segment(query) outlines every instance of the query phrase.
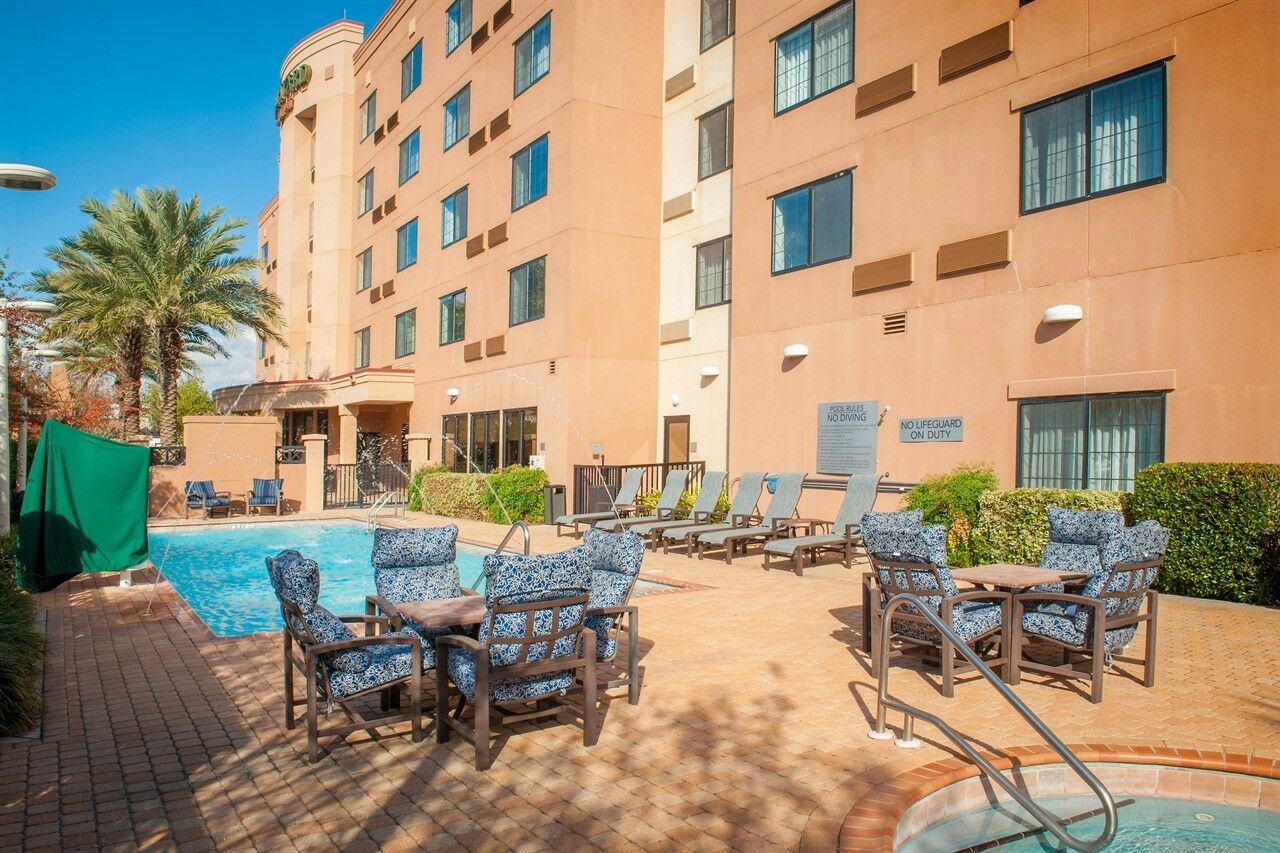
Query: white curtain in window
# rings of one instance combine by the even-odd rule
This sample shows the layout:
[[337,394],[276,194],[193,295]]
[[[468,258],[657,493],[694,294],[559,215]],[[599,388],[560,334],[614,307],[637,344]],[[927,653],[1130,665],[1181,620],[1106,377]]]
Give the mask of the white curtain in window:
[[1085,194],[1085,149],[1086,143],[1085,96],[1081,96],[1037,109],[1024,115],[1023,156],[1023,209],[1028,210],[1080,198]]
[[776,43],[775,87],[775,111],[780,111],[810,98],[809,80],[810,70],[809,66],[812,47],[812,29],[806,26],[778,39]]
[[1079,400],[1066,402],[1028,403],[1021,406],[1022,422],[1022,458],[1020,487],[1038,487],[1077,488],[1081,486],[1081,457],[1083,449],[1083,406]]
[[1088,480],[1090,488],[1132,491],[1137,472],[1158,459],[1160,444],[1160,399],[1155,397],[1096,399],[1090,401]]
[[814,23],[814,96],[819,95],[852,80],[853,56],[853,25],[852,4],[846,4],[818,18]]
[[1091,190],[1095,192],[1108,190],[1157,177],[1163,173],[1163,76],[1161,68],[1094,89],[1091,95]]

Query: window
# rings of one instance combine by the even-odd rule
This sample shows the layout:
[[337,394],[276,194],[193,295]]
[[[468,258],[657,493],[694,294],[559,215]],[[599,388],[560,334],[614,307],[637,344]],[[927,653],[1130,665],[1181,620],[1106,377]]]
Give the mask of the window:
[[733,34],[734,14],[734,0],[701,0],[701,23],[700,50],[705,51],[726,39]]
[[414,218],[397,229],[397,271],[401,271],[416,263],[418,254],[418,219]]
[[317,132],[313,130],[309,139],[309,166],[312,173],[312,179],[314,182],[314,172],[316,167],[317,151]]
[[306,280],[306,306],[308,309],[312,307],[313,301],[313,272],[308,270]]
[[444,137],[443,145],[445,150],[449,150],[452,146],[469,135],[470,96],[470,88],[469,83],[445,103],[443,127]]
[[532,408],[508,410],[503,412],[503,436],[504,452],[503,465],[528,465],[529,457],[537,453],[537,408]]
[[310,239],[314,238],[315,206],[314,202],[310,202],[308,206],[308,238]]
[[773,198],[772,272],[777,273],[849,257],[851,253],[852,221],[852,173],[846,171],[806,186],[782,193]]
[[361,141],[373,133],[377,126],[376,111],[376,90],[362,104],[360,108],[361,112]]
[[420,86],[422,74],[422,42],[420,39],[414,46],[409,53],[402,58],[401,67],[401,96],[402,102],[411,93]]
[[459,190],[442,201],[441,241],[441,247],[446,247],[463,239],[467,236],[467,186]]
[[512,158],[512,212],[519,209],[546,195],[547,191],[548,157],[548,136],[544,135],[516,153]]
[[1165,398],[1163,393],[1127,395],[1104,395],[1022,401],[1019,406],[1019,451],[1017,485],[1023,487],[1080,488],[1132,491],[1135,475],[1146,466],[1164,460]]
[[440,314],[439,343],[443,345],[461,341],[465,336],[465,308],[466,298],[464,289],[447,295],[440,298]]
[[853,4],[850,0],[834,7],[779,36],[775,42],[775,114],[785,111],[851,82],[853,78],[853,39],[854,33]]
[[260,249],[260,259],[265,265],[269,259],[269,242],[262,242]]
[[696,308],[708,307],[729,302],[731,297],[731,236],[719,239],[696,247]]
[[498,468],[498,412],[476,412],[471,415],[471,463],[476,471],[490,472]]
[[372,248],[370,247],[359,253],[356,260],[356,276],[357,292],[362,292],[370,287],[372,283]]
[[370,351],[370,330],[368,326],[355,332],[354,361],[354,369],[362,369],[369,367]]
[[442,416],[441,439],[441,462],[453,472],[466,472],[468,468],[465,449],[467,444],[467,416],[463,414]]
[[451,53],[472,33],[472,0],[457,0],[446,10],[446,56]]
[[542,318],[545,312],[545,255],[510,270],[509,322],[511,326]]
[[514,93],[517,97],[549,72],[550,60],[550,13],[541,19],[515,42],[515,82]]
[[264,336],[258,334],[257,339],[257,358],[266,358],[266,340]]
[[1165,74],[1163,65],[1059,97],[1022,111],[1021,210],[1026,213],[1101,194],[1162,181],[1165,173]]
[[416,309],[411,309],[400,314],[395,317],[395,333],[394,346],[395,358],[400,358],[414,353],[416,344]]
[[729,103],[720,107],[701,117],[698,122],[699,148],[698,171],[698,179],[701,180],[730,168],[732,164],[733,126],[733,104]]
[[305,358],[304,373],[306,377],[310,378],[312,374],[312,356],[311,341],[307,341],[305,348]]
[[415,130],[399,144],[399,184],[403,184],[419,172],[420,160],[420,128]]
[[371,169],[359,179],[357,191],[358,201],[358,215],[363,215],[371,210],[373,206],[374,190],[374,170]]

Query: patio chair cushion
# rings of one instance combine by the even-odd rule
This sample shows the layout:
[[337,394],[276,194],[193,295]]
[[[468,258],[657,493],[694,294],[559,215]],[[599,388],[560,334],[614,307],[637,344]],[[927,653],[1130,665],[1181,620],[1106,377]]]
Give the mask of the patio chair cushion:
[[[479,641],[489,646],[491,666],[499,667],[518,663],[521,652],[520,645],[500,642],[503,637],[523,637],[525,614],[518,612],[500,614],[492,620],[488,617],[496,604],[525,604],[586,594],[590,591],[592,567],[583,548],[572,549],[548,555],[487,555],[484,561],[486,580],[486,616],[479,633]],[[529,645],[527,661],[576,656],[577,634],[569,634],[556,640],[551,649],[546,642]],[[556,630],[566,630],[583,620],[583,606],[561,608]],[[552,632],[552,611],[548,609],[534,610],[533,636],[543,636]]]
[[1063,571],[1084,572],[1092,576],[1101,571],[1101,559],[1098,546],[1089,544],[1067,543],[1049,541],[1046,545],[1040,558],[1039,566]]
[[[317,604],[309,611],[304,614],[305,625],[318,644],[354,639],[358,637],[350,627],[322,605]],[[358,649],[350,649],[326,655],[326,662],[332,669],[350,673],[359,673],[365,671],[371,664],[370,652]]]
[[869,533],[874,536],[882,532],[910,530],[922,527],[923,512],[919,509],[896,512],[877,512],[873,511],[864,513],[861,523],[862,530],[864,537]]
[[1050,505],[1047,509],[1050,538],[1051,542],[1067,544],[1100,546],[1106,537],[1124,527],[1123,515],[1118,510],[1108,510],[1094,511],[1071,509]]
[[[1062,612],[1060,605],[1054,610],[1055,603],[1050,602],[1025,612],[1023,618],[1023,629],[1026,633],[1054,639],[1077,648],[1086,648],[1090,643],[1090,634],[1080,629],[1073,617]],[[1132,640],[1136,632],[1135,625],[1105,631],[1105,649],[1109,651],[1127,646]]]
[[283,488],[283,479],[266,479],[254,478],[252,488],[248,496],[248,504],[253,505],[277,505]]
[[273,583],[278,596],[294,604],[305,614],[311,611],[317,604],[320,587],[320,574],[317,562],[305,557],[297,550],[288,549],[279,553],[270,564]]
[[[593,529],[586,531],[581,545],[591,566],[590,595],[587,608],[620,607],[627,604],[644,559],[644,540],[636,533],[627,530],[616,534]],[[597,634],[597,660],[610,660],[617,651],[617,639],[611,632],[617,618],[613,616],[590,616],[585,619],[585,624]]]
[[[330,669],[329,690],[334,698],[340,698],[401,679],[412,673],[412,650],[408,644],[375,645],[361,652],[367,659],[366,667],[359,670]],[[428,659],[428,646],[424,643],[422,647],[423,670],[434,667],[434,648]]]
[[[490,701],[497,703],[524,701],[544,696],[565,693],[574,680],[572,671],[536,675],[528,677],[490,682]],[[468,700],[475,700],[475,660],[470,650],[457,647],[449,649],[447,665],[450,678]]]
[[[980,601],[965,601],[956,605],[952,612],[952,625],[955,632],[964,642],[969,643],[989,632],[999,628],[1002,622],[1002,609],[999,605]],[[893,622],[893,633],[939,644],[942,638],[939,632],[931,625],[920,622],[895,618]]]
[[[925,604],[936,611],[940,606],[942,596],[950,597],[959,593],[947,563],[946,544],[946,527],[942,525],[921,525],[912,530],[897,522],[885,526],[877,519],[868,526],[867,520],[871,513],[864,517],[863,534],[868,552],[878,560],[912,563],[932,563],[938,571],[938,578],[930,571],[911,571],[914,586],[925,589],[937,589],[939,577],[942,583],[941,596],[925,596]],[[892,570],[878,569],[879,580],[883,585],[901,588],[907,587],[907,572],[903,570]]]
[[375,529],[372,556],[377,594],[396,604],[462,596],[456,558],[457,525],[439,527],[409,528],[405,529],[379,528]]

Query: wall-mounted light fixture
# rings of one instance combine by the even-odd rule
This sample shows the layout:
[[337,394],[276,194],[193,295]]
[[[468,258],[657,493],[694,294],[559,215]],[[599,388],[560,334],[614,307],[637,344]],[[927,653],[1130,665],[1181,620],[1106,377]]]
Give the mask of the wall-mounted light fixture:
[[1067,323],[1078,321],[1083,318],[1083,311],[1081,306],[1073,304],[1062,304],[1053,306],[1045,310],[1042,320],[1045,324]]
[[672,393],[671,404],[674,407],[678,407],[680,404],[680,398],[678,393]]
[[890,411],[891,411],[891,405],[885,405],[883,409],[880,413],[878,417],[877,423],[877,427],[881,425]]
[[803,358],[809,354],[809,347],[805,344],[788,344],[783,351],[784,358]]
[[706,365],[701,368],[701,376],[711,378],[716,377],[720,375],[720,368],[715,365]]
[[449,387],[445,392],[451,403],[456,401],[460,395],[459,389],[455,387]]

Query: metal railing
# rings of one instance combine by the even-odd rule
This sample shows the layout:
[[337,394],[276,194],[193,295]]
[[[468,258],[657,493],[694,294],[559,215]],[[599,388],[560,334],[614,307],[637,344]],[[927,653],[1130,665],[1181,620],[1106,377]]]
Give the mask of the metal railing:
[[395,492],[385,492],[378,497],[369,508],[367,516],[367,529],[372,532],[377,525],[377,522],[381,512],[392,500],[395,495]]
[[186,450],[185,446],[179,445],[166,446],[159,445],[150,447],[150,465],[155,466],[180,466],[185,464]]
[[[891,707],[904,713],[903,737],[897,740],[898,746],[911,747],[919,745],[913,735],[914,719],[918,717],[934,725],[991,779],[1065,845],[1075,850],[1091,853],[1105,848],[1114,837],[1116,830],[1116,803],[1107,788],[1049,728],[994,673],[978,655],[964,643],[920,597],[909,593],[900,593],[891,598],[881,612],[881,630],[878,661],[880,666],[876,725],[868,734],[875,739],[889,739],[893,735],[885,729],[887,710]],[[954,729],[938,716],[888,696],[889,652],[893,611],[908,603],[929,621],[1045,740],[1072,770],[1083,779],[1101,802],[1104,825],[1102,832],[1093,840],[1080,840],[1071,835],[1060,820],[1037,803],[998,770],[970,744],[966,737]],[[1015,665],[1009,649],[1004,649],[1010,666]]]
[[[504,551],[517,530],[521,532],[523,540],[522,554],[526,556],[530,555],[531,536],[528,524],[522,520],[517,520],[510,527],[494,551],[494,555],[500,554]],[[485,573],[484,567],[471,583],[470,587],[474,589],[478,586]]]
[[[807,477],[802,485],[804,489],[843,491],[847,488],[848,477]],[[902,494],[908,492],[918,484],[916,483],[881,479],[877,486],[877,492],[882,493]]]
[[389,496],[388,503],[406,503],[408,478],[403,468],[389,462],[327,464],[325,468],[324,483],[324,508],[367,508],[385,494]]
[[301,464],[305,462],[305,447],[298,445],[286,445],[284,446],[277,446],[275,450],[275,462],[278,464]]
[[689,476],[684,490],[692,491],[699,487],[706,468],[704,461],[677,463],[654,463],[635,465],[575,465],[573,471],[573,513],[609,510],[621,484],[623,473],[626,469],[638,468],[643,470],[638,496],[660,490],[663,486],[669,472],[675,470],[688,470]]

